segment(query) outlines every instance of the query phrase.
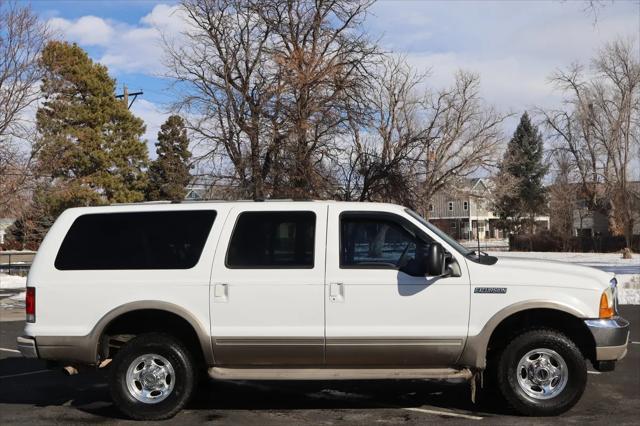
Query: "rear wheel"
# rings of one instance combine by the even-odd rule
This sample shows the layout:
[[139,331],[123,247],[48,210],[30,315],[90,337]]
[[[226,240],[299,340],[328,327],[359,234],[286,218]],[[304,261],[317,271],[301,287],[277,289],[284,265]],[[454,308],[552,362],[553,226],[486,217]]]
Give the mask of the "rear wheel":
[[110,388],[113,400],[117,408],[126,415],[136,420],[159,420],[172,417],[183,408],[193,393],[196,383],[193,360],[190,353],[180,341],[169,335],[160,333],[149,333],[138,336],[123,347],[115,356],[110,370]]
[[539,329],[525,332],[512,340],[498,357],[496,381],[503,397],[518,413],[531,416],[547,416],[560,414],[568,410],[577,403],[585,389],[587,380],[586,365],[583,355],[573,342],[563,334],[553,330]]

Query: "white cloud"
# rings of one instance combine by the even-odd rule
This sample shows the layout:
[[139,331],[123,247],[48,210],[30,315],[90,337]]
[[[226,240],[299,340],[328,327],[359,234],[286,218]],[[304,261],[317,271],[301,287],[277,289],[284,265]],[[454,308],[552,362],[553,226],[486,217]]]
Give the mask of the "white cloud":
[[57,17],[48,20],[48,24],[54,32],[60,33],[68,39],[75,41],[81,45],[92,46],[104,46],[108,45],[114,36],[114,25],[99,17],[88,15],[73,21]]
[[184,29],[184,21],[181,14],[181,9],[175,5],[159,4],[154,7],[152,11],[141,19],[140,22],[145,25],[167,31],[176,34]]
[[556,105],[559,100],[559,94],[554,92],[552,86],[547,83],[547,68],[543,65],[514,56],[507,56],[499,58],[472,58],[456,53],[441,53],[407,54],[407,60],[412,66],[419,70],[431,69],[427,80],[428,86],[436,89],[446,87],[453,83],[456,71],[461,70],[470,71],[476,73],[480,76],[482,97],[491,104],[497,106],[504,111],[520,108],[529,108],[535,105],[542,106],[549,106]]
[[380,41],[387,48],[405,54],[409,62],[419,70],[431,69],[429,85],[435,89],[452,83],[456,69],[478,72],[481,79],[481,93],[486,100],[504,111],[522,112],[535,106],[554,107],[561,103],[561,94],[554,90],[548,79],[555,70],[566,67],[576,61],[587,65],[600,47],[618,37],[634,36],[638,47],[640,29],[638,21],[640,2],[617,2],[600,9],[597,23],[575,2],[526,2],[522,1],[478,2],[466,1],[450,2],[380,1],[373,6],[371,19],[367,26],[374,38],[378,34],[383,34]]
[[124,72],[129,73],[138,72],[150,75],[162,75],[162,62],[164,54],[162,43],[162,34],[171,37],[178,36],[184,24],[181,16],[179,7],[162,4],[157,4],[151,12],[140,19],[139,24],[134,26],[93,16],[84,16],[75,20],[71,20],[55,17],[48,20],[49,25],[66,39],[87,47],[97,47],[101,49],[101,53],[97,55],[97,60],[110,68],[113,73]]

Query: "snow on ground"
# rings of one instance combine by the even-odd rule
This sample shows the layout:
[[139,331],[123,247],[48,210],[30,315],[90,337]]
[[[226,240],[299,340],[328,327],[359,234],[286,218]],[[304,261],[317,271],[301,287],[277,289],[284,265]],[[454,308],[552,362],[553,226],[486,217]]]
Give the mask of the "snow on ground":
[[24,307],[26,281],[26,277],[11,275],[0,273],[0,296],[6,296],[4,297],[0,297],[0,308]]
[[640,304],[640,255],[634,254],[633,259],[623,259],[621,253],[578,253],[556,252],[492,252],[491,255],[507,257],[517,257],[535,259],[551,260],[578,264],[592,267],[616,274],[619,290],[619,304]]
[[0,299],[0,309],[6,309],[10,310],[15,309],[21,309],[21,310],[25,308],[25,300],[26,292],[21,292],[10,297]]
[[26,277],[24,277],[13,275],[8,275],[0,272],[0,290],[13,289],[20,289],[26,287]]
[[[509,246],[509,239],[485,239],[480,241],[480,250],[485,251],[493,249],[500,250],[504,249],[508,250]],[[460,243],[465,247],[472,250],[478,250],[478,244],[477,240],[461,240]]]

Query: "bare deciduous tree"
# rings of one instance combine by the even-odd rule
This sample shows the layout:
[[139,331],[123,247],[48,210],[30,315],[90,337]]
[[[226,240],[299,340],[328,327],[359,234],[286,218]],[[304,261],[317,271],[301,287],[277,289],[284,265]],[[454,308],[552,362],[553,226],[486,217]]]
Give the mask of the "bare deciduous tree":
[[432,196],[460,179],[471,176],[482,168],[494,166],[502,139],[501,124],[507,116],[499,114],[483,103],[479,95],[479,80],[476,74],[459,71],[451,87],[433,92],[425,91],[426,74],[415,74],[402,60],[388,59],[380,68],[368,99],[373,114],[367,128],[353,127],[353,148],[348,152],[349,166],[340,168],[348,172],[342,174],[345,188],[342,198],[362,200],[384,200],[400,202],[424,210]]
[[226,174],[234,183],[238,181],[239,195],[261,197],[265,195],[264,182],[270,171],[271,160],[277,139],[269,136],[267,108],[271,102],[277,102],[278,84],[273,81],[265,51],[270,31],[257,17],[251,3],[239,0],[206,1],[190,0],[183,2],[182,7],[186,17],[187,28],[181,41],[166,40],[169,54],[167,60],[171,76],[176,80],[179,93],[179,99],[174,108],[183,111],[195,139],[200,141],[206,151],[199,157],[213,161],[217,175]]
[[26,113],[28,109],[37,99],[39,94],[37,85],[42,74],[38,62],[39,54],[49,35],[46,25],[40,22],[31,9],[13,2],[0,1],[0,212],[7,214],[15,214],[24,192],[25,182],[29,176],[30,155],[28,147],[20,146],[26,141],[32,129]]
[[480,99],[478,76],[459,71],[451,88],[432,92],[425,90],[426,75],[416,73],[402,60],[383,56],[359,27],[370,4],[369,0],[278,1],[274,0],[185,0],[182,4],[188,26],[181,41],[168,44],[170,73],[180,91],[180,101],[175,105],[187,119],[194,135],[206,148],[202,158],[214,160],[216,177],[239,189],[237,194],[249,197],[331,197],[360,200],[391,200],[415,206],[425,205],[434,193],[463,178],[495,163],[501,137],[500,126],[504,118]]
[[368,87],[369,73],[372,58],[377,57],[377,49],[359,28],[371,0],[346,0],[288,1],[269,0],[261,2],[260,15],[268,27],[273,29],[273,36],[267,48],[270,56],[277,65],[278,79],[283,85],[284,95],[281,99],[281,110],[286,127],[285,143],[287,148],[284,152],[281,182],[291,189],[290,196],[317,196],[326,191],[330,178],[325,173],[323,163],[331,154],[336,136],[344,133],[348,129],[349,117],[353,122],[361,113],[363,96]]
[[555,151],[552,155],[551,161],[554,167],[554,180],[549,189],[549,209],[552,213],[550,226],[552,231],[561,238],[563,246],[563,251],[569,250],[569,241],[573,235],[574,223],[574,215],[580,213],[577,211],[578,196],[573,179],[574,170],[571,157],[569,153],[565,151]]
[[424,99],[419,86],[423,83],[425,75],[416,74],[403,59],[388,57],[383,60],[374,71],[374,77],[366,93],[365,100],[369,109],[369,118],[364,122],[357,119],[350,119],[350,137],[345,140],[340,155],[342,162],[339,173],[342,188],[340,198],[347,200],[386,200],[407,201],[410,193],[415,190],[413,186],[418,178],[417,164],[424,148],[424,140],[428,131],[420,122],[420,113],[423,109]]
[[181,93],[181,100],[175,105],[188,119],[193,132],[208,147],[205,158],[217,158],[218,170],[240,185],[243,195],[258,198],[266,196],[318,196],[329,180],[323,171],[332,147],[333,137],[345,127],[348,108],[353,111],[358,104],[359,92],[364,85],[365,62],[376,50],[357,29],[370,2],[339,0],[308,2],[304,1],[210,0],[185,0],[183,4],[188,28],[181,43],[169,43],[169,67]]
[[555,150],[568,151],[590,208],[608,215],[610,231],[615,235],[624,235],[630,247],[634,220],[634,210],[640,196],[630,183],[632,171],[632,164],[640,146],[640,60],[634,43],[617,39],[603,48],[592,62],[589,75],[583,66],[574,63],[569,69],[555,73],[551,79],[566,95],[564,109],[541,111],[548,128],[556,141]]

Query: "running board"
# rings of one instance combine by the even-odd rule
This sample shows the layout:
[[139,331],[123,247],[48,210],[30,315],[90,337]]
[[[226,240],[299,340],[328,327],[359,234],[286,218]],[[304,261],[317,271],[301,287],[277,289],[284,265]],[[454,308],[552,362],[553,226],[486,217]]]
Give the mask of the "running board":
[[209,376],[215,379],[230,380],[365,380],[388,379],[459,379],[470,380],[473,376],[472,371],[466,368],[460,370],[443,368],[377,368],[373,369],[331,368],[241,368],[212,367],[208,371]]

